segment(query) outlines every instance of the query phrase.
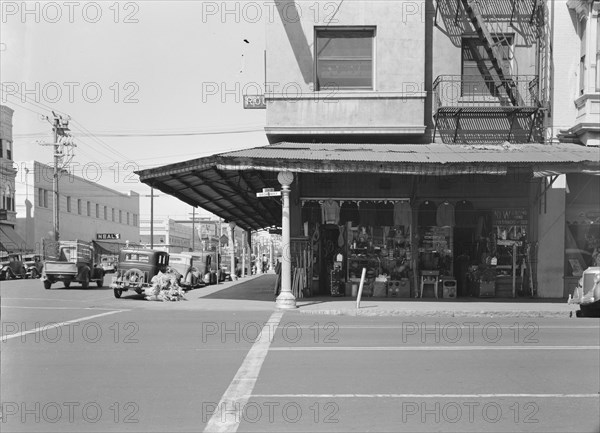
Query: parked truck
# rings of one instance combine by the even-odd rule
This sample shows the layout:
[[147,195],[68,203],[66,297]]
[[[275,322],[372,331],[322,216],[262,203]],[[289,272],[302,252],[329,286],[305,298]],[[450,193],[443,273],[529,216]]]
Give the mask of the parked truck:
[[95,254],[92,242],[87,242],[78,240],[70,241],[54,241],[44,240],[43,245],[44,264],[42,274],[42,279],[45,289],[50,289],[53,283],[62,281],[65,288],[69,288],[72,282],[77,282],[81,284],[82,288],[88,288],[90,283],[96,283],[98,287],[103,287],[104,271],[96,262],[97,258]]

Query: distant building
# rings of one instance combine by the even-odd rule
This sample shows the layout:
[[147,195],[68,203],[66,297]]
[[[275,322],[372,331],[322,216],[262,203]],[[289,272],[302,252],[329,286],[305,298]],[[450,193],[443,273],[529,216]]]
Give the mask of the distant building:
[[[96,240],[112,243],[137,243],[139,239],[139,195],[132,191],[127,195],[80,177],[64,172],[59,179],[60,211],[60,222],[59,231],[60,239],[67,240],[77,239],[90,241]],[[17,214],[16,231],[25,240],[28,247],[37,250],[42,238],[52,238],[54,205],[53,198],[53,167],[34,161],[18,162],[18,174],[16,184],[16,208]]]
[[[191,251],[192,245],[192,229],[191,225],[179,223],[172,219],[168,218],[164,219],[154,219],[153,240],[151,238],[151,230],[150,219],[142,219],[140,227],[140,241],[144,246],[166,251],[172,253],[178,253]],[[199,250],[201,243],[199,236],[196,234],[195,245]]]
[[14,166],[12,127],[13,110],[6,106],[0,104],[0,251],[7,252],[15,252],[22,251],[27,249],[25,242],[15,231],[16,216],[15,205],[15,180],[17,172]]

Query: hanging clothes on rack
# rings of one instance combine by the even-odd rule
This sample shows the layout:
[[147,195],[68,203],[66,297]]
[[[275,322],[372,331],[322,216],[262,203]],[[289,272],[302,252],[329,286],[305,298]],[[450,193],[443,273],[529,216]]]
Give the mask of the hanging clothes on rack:
[[322,212],[320,204],[316,201],[307,201],[303,204],[301,214],[303,222],[307,222],[313,224],[318,223],[322,223]]
[[377,225],[377,203],[372,201],[361,201],[359,205],[359,210],[361,225],[368,226],[373,226]]
[[382,202],[378,204],[376,219],[376,225],[381,226],[394,226],[394,206],[392,202]]
[[435,226],[437,222],[437,207],[434,201],[426,200],[419,205],[418,212],[418,224],[422,227]]
[[341,206],[340,211],[340,224],[345,224],[348,222],[352,222],[356,227],[360,222],[360,220],[358,204],[354,201],[344,201]]
[[394,204],[393,211],[394,225],[407,227],[412,224],[412,209],[408,201],[399,201]]
[[473,202],[466,200],[461,200],[455,204],[455,223],[457,227],[469,227],[475,225],[474,209]]
[[321,206],[322,212],[322,219],[323,223],[328,224],[338,224],[340,216],[340,206],[335,200],[329,199],[323,202]]
[[436,221],[437,225],[442,227],[449,226],[453,227],[455,224],[455,210],[453,205],[449,201],[444,201],[438,206],[436,214]]

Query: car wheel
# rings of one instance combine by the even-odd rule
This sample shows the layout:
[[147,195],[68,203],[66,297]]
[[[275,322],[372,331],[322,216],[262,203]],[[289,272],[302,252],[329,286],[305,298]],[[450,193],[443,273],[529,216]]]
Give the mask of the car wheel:
[[6,275],[5,273],[5,278],[6,280],[10,280],[14,279],[14,276],[10,270],[7,270]]
[[51,288],[52,284],[53,283],[49,280],[44,280],[43,283],[45,289],[47,290]]
[[69,288],[71,283],[71,281],[64,281],[63,283],[65,288]]
[[121,298],[122,292],[122,290],[120,289],[114,289],[114,294],[115,298]]
[[38,269],[32,269],[31,273],[31,277],[32,279],[36,279],[40,277],[40,275],[37,270]]

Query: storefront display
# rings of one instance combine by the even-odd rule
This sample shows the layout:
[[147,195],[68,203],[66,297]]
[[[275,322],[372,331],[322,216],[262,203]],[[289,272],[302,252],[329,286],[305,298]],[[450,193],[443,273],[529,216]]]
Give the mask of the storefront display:
[[[320,200],[312,198],[303,202],[302,214],[306,231],[311,239],[313,288],[313,295],[356,296],[364,268],[365,274],[362,296],[376,296],[456,298],[462,296],[513,297],[524,292],[529,286],[527,247],[527,235],[529,228],[528,208],[477,208],[477,202],[469,200],[423,199],[413,207],[408,199],[365,200],[328,198]],[[318,220],[314,221],[317,203],[321,210]],[[315,278],[319,288],[315,290]]]

